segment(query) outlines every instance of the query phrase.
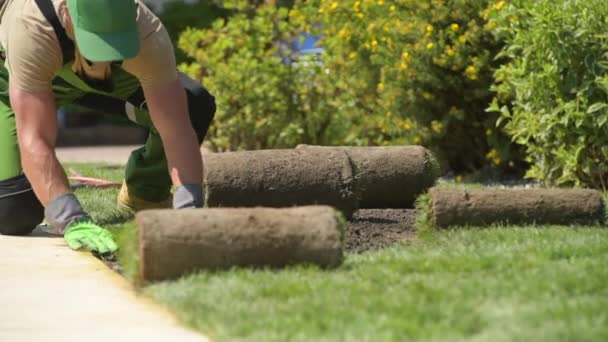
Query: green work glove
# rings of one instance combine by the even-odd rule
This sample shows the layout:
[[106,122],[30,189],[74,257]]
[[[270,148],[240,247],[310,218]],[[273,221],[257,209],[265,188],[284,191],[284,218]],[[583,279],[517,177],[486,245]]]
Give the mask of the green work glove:
[[70,225],[64,234],[64,238],[70,248],[74,250],[78,250],[84,247],[87,250],[101,254],[113,253],[119,248],[114,241],[111,233],[107,230],[97,225],[90,221],[79,221]]

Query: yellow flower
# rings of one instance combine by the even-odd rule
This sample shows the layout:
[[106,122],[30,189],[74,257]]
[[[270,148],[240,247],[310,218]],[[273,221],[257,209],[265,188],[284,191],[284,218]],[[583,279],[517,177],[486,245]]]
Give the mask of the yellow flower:
[[377,4],[381,6],[384,5],[385,1],[383,0],[377,0]]
[[493,7],[495,10],[499,10],[505,5],[505,1],[504,0],[500,0],[502,1],[499,1],[493,5]]
[[443,127],[443,123],[439,122],[441,121],[434,120],[431,122],[431,126],[432,130],[436,133],[440,133],[442,131]]
[[431,42],[432,43],[428,43],[426,47],[428,49],[432,49],[434,46],[435,45]]
[[421,138],[420,136],[416,136],[415,138],[414,136],[414,143],[418,144],[419,143],[420,143],[422,139]]
[[410,130],[412,127],[412,123],[410,119],[409,118],[405,120],[404,120],[402,124],[403,128],[406,130]]
[[465,72],[468,74],[473,74],[477,72],[477,70],[475,66],[471,65],[467,67]]
[[353,5],[353,10],[358,11],[360,7],[360,1],[356,1]]
[[409,65],[407,62],[403,61],[401,61],[400,64],[400,68],[401,70],[405,70],[408,69]]
[[346,27],[343,27],[338,33],[338,37],[341,38],[349,38],[351,36],[351,32],[350,28]]
[[332,2],[330,6],[330,10],[332,11],[338,8],[339,5],[338,2]]
[[488,9],[485,9],[482,13],[482,18],[485,20],[487,20],[489,16],[489,12]]
[[359,12],[355,15],[359,18],[363,18],[363,13]]
[[349,59],[355,59],[357,56],[358,55],[357,52],[353,51],[354,52],[350,52],[348,56]]
[[377,85],[377,89],[380,93],[381,92],[384,90],[384,84],[381,82],[380,81]]
[[386,113],[386,118],[388,119],[392,118],[392,111],[391,113],[390,111]]
[[394,5],[391,5],[389,9],[390,12],[395,12],[396,8]]
[[467,38],[466,37],[465,35],[460,35],[458,39],[459,42],[463,44],[466,43]]
[[434,27],[432,25],[428,24],[427,24],[426,28],[426,32],[428,33],[432,33],[434,29]]
[[454,56],[456,52],[455,51],[453,48],[450,47],[446,49],[446,54],[449,56]]
[[459,29],[459,25],[456,23],[452,23],[450,27],[453,32],[457,32]]
[[490,150],[486,155],[486,158],[489,159],[493,159],[497,157],[498,155],[498,153],[496,149],[494,149]]
[[377,40],[376,39],[372,39],[372,41],[370,43],[372,48],[376,47],[378,44]]

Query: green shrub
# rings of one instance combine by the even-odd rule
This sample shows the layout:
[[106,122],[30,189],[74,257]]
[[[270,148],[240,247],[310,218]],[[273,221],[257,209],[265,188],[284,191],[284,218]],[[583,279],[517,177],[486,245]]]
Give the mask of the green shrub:
[[311,60],[299,59],[297,64],[286,61],[294,58],[287,45],[299,32],[288,22],[288,9],[271,6],[264,6],[251,9],[241,9],[228,20],[217,20],[211,29],[188,29],[181,36],[179,45],[194,62],[180,66],[186,73],[205,84],[216,97],[218,108],[215,125],[210,130],[208,140],[215,150],[253,149],[291,147],[299,143],[326,144],[340,140],[342,135],[349,131],[348,111],[341,110],[340,104],[331,94],[333,88],[329,83],[321,64]]
[[602,0],[529,1],[523,0],[514,0],[499,10],[492,10],[490,16],[498,37],[509,44],[500,55],[509,61],[496,71],[496,98],[491,107],[492,111],[501,113],[501,119],[506,131],[519,144],[525,146],[531,167],[527,176],[555,185],[580,185],[606,189],[608,178],[608,38],[606,33],[608,10],[608,3]]
[[[189,28],[209,28],[216,19],[221,18],[226,18],[230,15],[230,11],[208,2],[199,0],[193,3],[185,3],[181,1],[176,1],[165,4],[162,12],[158,14],[159,18],[163,23],[175,45],[178,41],[180,33]],[[176,49],[176,57],[178,62],[184,62],[188,60],[187,56],[180,49]]]

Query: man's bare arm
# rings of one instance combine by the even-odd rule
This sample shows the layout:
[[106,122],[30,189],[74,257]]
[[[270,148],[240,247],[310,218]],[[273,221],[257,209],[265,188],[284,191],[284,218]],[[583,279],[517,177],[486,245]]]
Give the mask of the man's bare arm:
[[144,87],[144,92],[151,118],[162,139],[168,163],[169,171],[174,185],[179,186],[185,184],[202,184],[202,159],[197,138],[190,121],[185,90],[179,81],[174,81],[151,87]]
[[32,93],[9,85],[9,92],[11,104],[16,116],[16,126],[23,170],[32,185],[34,192],[45,207],[51,199],[70,191],[69,184],[65,172],[56,158],[55,147],[57,132],[56,104],[52,92],[48,91]]

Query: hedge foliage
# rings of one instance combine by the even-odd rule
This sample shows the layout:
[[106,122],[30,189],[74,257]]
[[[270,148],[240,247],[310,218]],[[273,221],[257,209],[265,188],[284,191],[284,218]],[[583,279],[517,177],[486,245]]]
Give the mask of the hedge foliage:
[[327,51],[324,61],[330,69],[344,76],[342,90],[358,102],[355,108],[364,128],[359,132],[357,144],[388,144],[411,143],[426,145],[437,154],[445,168],[461,172],[489,166],[509,169],[520,157],[509,140],[496,126],[497,114],[485,111],[493,96],[490,90],[495,69],[499,64],[494,58],[502,47],[502,42],[493,38],[492,27],[488,25],[488,8],[502,5],[486,0],[419,1],[413,0],[387,1],[352,0],[338,1],[317,0],[304,2],[292,12],[292,16],[307,25],[303,29],[316,31],[324,37],[322,42]]
[[500,11],[491,11],[490,23],[496,26],[497,37],[508,44],[499,57],[509,60],[497,70],[495,88],[497,95],[491,110],[499,112],[506,131],[517,143],[526,147],[527,157],[531,165],[527,176],[555,185],[577,185],[594,187],[606,190],[608,183],[608,58],[608,3],[601,0],[564,0],[560,1],[538,0],[512,0]]
[[[528,176],[555,184],[577,184],[605,188],[608,148],[604,147],[608,117],[606,66],[606,35],[602,34],[608,12],[603,1],[461,0],[340,0],[300,0],[286,7],[267,1],[214,1],[230,9],[231,16],[217,20],[211,28],[188,28],[181,34],[178,45],[190,60],[179,67],[209,88],[218,100],[218,112],[208,140],[216,150],[291,147],[299,143],[335,145],[371,145],[420,144],[432,150],[440,161],[443,171],[465,172],[482,169],[517,172],[530,165]],[[304,32],[319,36],[323,54],[301,55],[290,48]]]
[[[462,172],[489,166],[506,168],[514,157],[509,139],[494,127],[498,113],[489,113],[485,110],[492,98],[490,90],[496,65],[493,59],[501,47],[487,27],[487,7],[493,3],[486,0],[424,1],[404,0],[391,2],[350,0],[338,1],[297,1],[290,10],[273,6],[242,6],[239,13],[227,20],[220,20],[210,29],[189,29],[182,34],[179,45],[194,62],[183,66],[184,70],[207,85],[218,97],[219,108],[216,125],[209,139],[217,149],[284,147],[300,143],[364,145],[420,144],[435,152],[444,168]],[[289,46],[304,31],[320,36],[324,52],[318,60],[308,61],[290,51]]]
[[330,94],[333,89],[322,65],[313,59],[305,57],[296,59],[289,47],[289,43],[299,30],[289,23],[288,9],[269,6],[252,11],[243,11],[234,15],[228,20],[219,20],[208,30],[191,29],[183,32],[178,45],[196,62],[181,66],[184,71],[204,83],[216,97],[218,108],[216,115],[217,124],[212,127],[208,140],[216,150],[253,149],[287,147],[292,147],[299,143],[320,144],[330,144],[341,140],[354,124],[348,119],[349,111],[342,109],[343,104]]

